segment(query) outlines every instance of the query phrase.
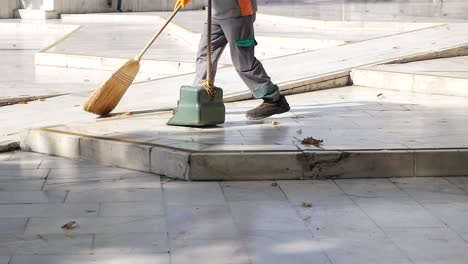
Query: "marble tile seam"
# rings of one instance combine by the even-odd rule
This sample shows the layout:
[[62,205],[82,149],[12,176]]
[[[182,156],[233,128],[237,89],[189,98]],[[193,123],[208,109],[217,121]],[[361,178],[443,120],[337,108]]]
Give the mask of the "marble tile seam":
[[[355,72],[366,71],[370,72],[387,73],[397,74],[408,75],[426,76],[433,77],[438,77],[446,79],[453,79],[464,80],[468,79],[468,77],[464,78],[465,77],[455,76],[448,76],[433,74],[431,74],[431,71],[423,71],[425,72],[420,71],[416,72],[401,70],[400,71],[396,70],[379,69],[375,69],[371,67],[364,67],[362,68],[356,68],[351,71],[353,73]],[[432,71],[435,72],[442,72],[440,71]]]
[[80,29],[81,29],[81,27],[80,25],[76,25],[74,29],[70,32],[66,34],[54,42],[47,46],[43,48],[39,51],[39,53],[44,52],[46,52],[51,49],[55,47],[66,40],[70,37]]

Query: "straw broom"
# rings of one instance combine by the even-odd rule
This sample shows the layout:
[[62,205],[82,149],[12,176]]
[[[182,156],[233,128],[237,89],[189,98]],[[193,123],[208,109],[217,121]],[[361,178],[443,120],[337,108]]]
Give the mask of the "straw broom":
[[134,80],[139,71],[141,58],[148,50],[175,16],[181,8],[180,5],[172,14],[157,34],[151,39],[143,50],[134,58],[128,61],[116,72],[99,88],[93,93],[84,106],[85,111],[99,115],[107,115],[115,108]]

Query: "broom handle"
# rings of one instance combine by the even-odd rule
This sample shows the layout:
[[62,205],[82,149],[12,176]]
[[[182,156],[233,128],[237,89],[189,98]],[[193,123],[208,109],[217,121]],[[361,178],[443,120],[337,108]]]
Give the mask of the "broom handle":
[[212,44],[211,40],[212,30],[212,0],[208,0],[208,8],[207,27],[208,25],[207,32],[207,79],[208,81],[212,81]]
[[168,18],[166,22],[160,30],[148,43],[145,48],[141,51],[139,55],[135,57],[136,62],[137,61],[140,61],[143,56],[148,50],[156,40],[161,34],[168,25],[173,19],[178,12],[182,7],[180,5],[178,8],[173,11],[172,15]]

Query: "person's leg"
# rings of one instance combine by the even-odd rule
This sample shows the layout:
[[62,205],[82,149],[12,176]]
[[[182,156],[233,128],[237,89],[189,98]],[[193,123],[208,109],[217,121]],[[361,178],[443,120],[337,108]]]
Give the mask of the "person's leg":
[[122,11],[121,6],[122,8],[122,0],[118,0],[117,5],[117,10],[121,12]]
[[107,5],[110,7],[112,7],[112,0],[107,0]]
[[258,107],[247,112],[248,119],[260,119],[268,117],[272,115],[286,112],[290,110],[289,106],[285,98],[281,95],[277,85],[274,84],[261,63],[255,56],[255,48],[256,44],[253,24],[255,20],[255,16],[245,16],[247,17],[231,18],[222,20],[221,25],[222,29],[225,33],[230,48],[232,61],[238,73],[241,78],[251,91],[255,98],[263,99],[264,103]]
[[[216,19],[213,19],[212,26],[212,33],[211,37],[212,43],[212,68],[211,75],[213,79],[215,79],[218,62],[227,44],[227,41],[223,31],[222,30]],[[205,23],[203,32],[201,37],[197,54],[196,65],[196,76],[193,85],[196,86],[200,85],[207,77],[207,27],[207,23]]]
[[278,88],[271,80],[260,61],[255,56],[255,48],[256,44],[253,25],[256,16],[247,16],[245,17],[223,19],[221,25],[223,30],[229,43],[232,61],[238,73],[244,82],[252,92],[255,98],[260,98],[272,101],[277,101],[280,95]]

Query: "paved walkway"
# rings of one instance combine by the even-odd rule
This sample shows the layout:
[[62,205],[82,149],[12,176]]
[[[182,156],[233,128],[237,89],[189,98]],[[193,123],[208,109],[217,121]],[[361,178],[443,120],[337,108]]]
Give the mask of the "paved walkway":
[[[468,110],[465,97],[421,94],[354,86],[287,96],[292,108],[291,112],[260,121],[248,121],[245,117],[245,112],[259,104],[259,101],[244,101],[227,104],[226,123],[218,127],[206,129],[166,126],[166,122],[173,116],[171,112],[136,111],[130,116],[119,116],[94,122],[71,123],[67,125],[52,127],[53,130],[146,143],[151,143],[203,151],[232,151],[255,150],[262,151],[321,150],[340,150],[427,149],[468,148],[468,140],[466,136],[468,127],[465,121],[468,117]],[[320,148],[310,145],[303,145],[300,141],[307,136],[325,140]],[[164,107],[160,104],[157,108]]]
[[[94,120],[94,116],[81,111],[81,106],[91,92],[114,71],[73,69],[69,68],[34,66],[33,54],[43,47],[44,41],[56,40],[59,35],[69,31],[59,29],[65,25],[55,22],[44,26],[52,30],[48,34],[40,24],[32,24],[26,33],[18,34],[14,30],[0,37],[0,44],[8,49],[0,52],[5,60],[0,70],[9,73],[0,78],[0,95],[1,99],[21,98],[31,96],[55,95],[65,93],[70,95],[0,109],[0,120],[9,126],[0,127],[0,136],[16,134],[21,129],[33,126],[56,125],[70,122],[89,121]],[[381,39],[373,40],[369,45],[382,47],[372,55],[367,54],[370,46],[364,45],[358,47],[351,45],[339,46],[338,50],[324,49],[316,53],[305,52],[301,54],[263,61],[274,79],[283,88],[295,93],[315,89],[318,82],[324,88],[342,85],[348,81],[348,72],[354,67],[377,63],[422,53],[451,48],[455,45],[466,45],[465,34],[455,32],[464,32],[465,28],[460,25],[453,25],[449,29],[445,27],[423,30],[418,35],[417,39],[428,38],[423,41],[430,46],[418,44],[399,49],[392,45],[383,45]],[[140,74],[136,81],[116,111],[123,112],[174,107],[177,101],[179,86],[192,82],[193,76],[189,75],[146,82],[168,75],[151,72]],[[243,86],[239,86],[240,81],[233,68],[219,70],[217,84],[225,89],[231,100],[246,98],[250,95]],[[288,33],[287,28],[266,22],[259,26],[265,37],[269,37],[272,32]],[[112,38],[120,39],[123,35],[115,25],[106,25],[114,31],[109,34],[105,48],[113,49]],[[300,29],[300,33],[309,32],[311,38],[317,35],[317,30],[310,26]],[[451,36],[435,42],[430,41],[431,37],[439,34],[448,34],[448,30]],[[152,28],[146,27],[133,36],[144,36]],[[405,44],[408,39],[397,39],[390,37],[390,40]],[[13,20],[17,28],[28,27],[24,24]],[[75,65],[91,63],[77,58]],[[284,51],[280,45],[271,49],[288,53],[292,51]],[[173,63],[165,67],[174,75]],[[125,51],[130,53],[127,47],[118,47],[117,52]],[[324,32],[333,35],[337,32],[327,28]],[[182,72],[189,72],[190,66],[185,65]],[[292,68],[284,75],[284,65]],[[102,32],[102,28],[96,28],[93,32]],[[84,44],[87,51],[94,49]],[[354,30],[349,35],[356,36]],[[1,24],[2,30],[7,27]],[[20,47],[28,47],[27,51]],[[296,39],[292,43],[299,43]],[[21,77],[18,72],[24,73]],[[289,18],[281,18],[285,21]],[[328,65],[325,69],[322,65]]]
[[[307,181],[219,182],[175,182],[153,175],[110,167],[100,164],[75,161],[31,153],[16,152],[0,154],[0,264],[50,264],[125,263],[140,264],[234,263],[349,264],[353,263],[392,264],[465,264],[468,257],[468,177]],[[61,228],[65,223],[76,222],[70,230]]]

